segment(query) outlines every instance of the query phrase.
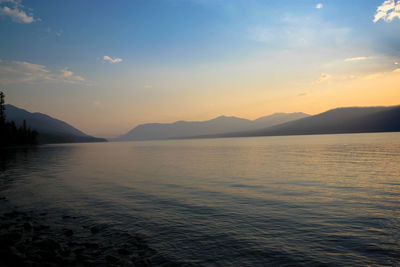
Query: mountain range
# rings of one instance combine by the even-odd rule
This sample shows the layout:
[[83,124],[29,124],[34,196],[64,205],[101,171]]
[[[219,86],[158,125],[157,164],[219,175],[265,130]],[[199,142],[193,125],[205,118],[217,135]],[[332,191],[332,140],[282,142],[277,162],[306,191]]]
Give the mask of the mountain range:
[[393,106],[389,107],[359,107],[339,108],[331,110],[312,116],[256,130],[232,132],[214,135],[195,136],[201,138],[232,137],[265,136],[294,135],[325,134],[358,133],[377,132],[396,132],[400,131],[400,106]]
[[65,122],[51,117],[45,114],[39,113],[32,113],[28,111],[9,104],[5,105],[5,112],[7,121],[14,121],[17,126],[22,126],[24,119],[28,127],[35,130],[39,133],[39,143],[66,143],[89,142],[105,142],[108,140],[101,138],[99,138],[88,135]]
[[152,123],[139,125],[120,137],[113,140],[117,141],[151,140],[183,138],[205,135],[221,134],[225,133],[241,131],[247,131],[260,129],[307,117],[310,115],[303,113],[276,113],[271,115],[262,117],[252,121],[252,120],[234,117],[222,116],[206,121],[179,121],[172,123]]
[[[400,131],[400,106],[392,106],[390,107],[354,107],[333,109],[313,116],[303,113],[277,113],[252,120],[235,117],[222,116],[206,121],[179,121],[172,123],[151,123],[139,125],[128,132],[111,141],[129,141],[175,139],[200,138],[238,137],[255,136],[297,135],[318,134],[360,133],[369,132],[395,132]],[[8,121],[13,121],[20,127],[25,119],[29,128],[37,130],[39,134],[39,143],[60,143],[83,142],[104,142],[108,140],[88,135],[65,122],[41,113],[32,113],[12,105],[6,105],[6,117]]]

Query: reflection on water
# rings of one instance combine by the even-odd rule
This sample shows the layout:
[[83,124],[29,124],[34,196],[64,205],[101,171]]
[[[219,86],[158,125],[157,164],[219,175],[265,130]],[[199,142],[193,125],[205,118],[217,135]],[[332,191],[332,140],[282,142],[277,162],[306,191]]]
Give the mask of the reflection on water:
[[4,191],[8,187],[12,185],[16,180],[23,178],[19,175],[13,175],[9,172],[6,172],[8,169],[21,168],[21,166],[28,166],[30,163],[32,158],[36,153],[36,147],[19,147],[17,148],[6,148],[0,149],[0,191]]
[[393,265],[400,262],[400,158],[400,133],[385,133],[381,134],[366,134],[219,139],[59,145],[42,146],[30,152],[18,151],[7,156],[10,160],[2,158],[1,173],[2,192],[14,204],[26,210],[45,209],[56,214],[65,213],[82,216],[109,225],[114,230],[133,231],[143,234],[151,246],[170,258],[195,264],[244,265],[282,264]]

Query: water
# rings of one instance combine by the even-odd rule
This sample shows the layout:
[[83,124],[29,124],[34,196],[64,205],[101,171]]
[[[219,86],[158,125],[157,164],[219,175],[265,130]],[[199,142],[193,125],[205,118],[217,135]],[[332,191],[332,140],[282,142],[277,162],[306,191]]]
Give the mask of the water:
[[200,265],[222,266],[293,265],[400,265],[400,133],[381,133],[377,134],[356,134],[187,140],[84,144],[54,145],[41,146],[34,150],[16,151],[2,160],[1,190],[14,205],[26,210],[45,210],[56,217],[60,214],[73,214],[84,220],[92,220],[109,226],[109,231],[129,231],[142,234],[149,245],[170,259]]

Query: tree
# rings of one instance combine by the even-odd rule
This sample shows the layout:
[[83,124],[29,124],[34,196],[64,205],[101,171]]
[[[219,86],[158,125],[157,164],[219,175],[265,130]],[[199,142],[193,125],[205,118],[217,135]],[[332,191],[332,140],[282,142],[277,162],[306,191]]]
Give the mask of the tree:
[[37,144],[37,138],[38,134],[35,130],[31,130],[27,125],[26,120],[23,120],[23,125],[18,129],[14,121],[6,122],[5,105],[5,96],[3,92],[0,92],[0,147],[16,146],[25,145],[33,145]]
[[0,124],[4,125],[6,120],[5,109],[5,97],[4,93],[0,91]]

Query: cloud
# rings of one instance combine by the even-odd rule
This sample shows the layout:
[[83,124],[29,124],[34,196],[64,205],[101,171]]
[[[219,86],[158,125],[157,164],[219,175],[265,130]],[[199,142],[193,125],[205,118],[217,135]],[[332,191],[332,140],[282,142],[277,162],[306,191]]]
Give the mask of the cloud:
[[61,77],[66,78],[71,81],[85,81],[85,80],[82,76],[76,75],[71,71],[67,68],[65,68],[60,71],[60,73]]
[[145,84],[143,88],[145,89],[149,89],[153,88],[153,86],[149,84]]
[[120,58],[114,58],[114,59],[108,56],[104,56],[103,58],[104,60],[109,62],[112,63],[117,63],[122,62],[122,59]]
[[77,75],[74,75],[73,78],[74,80],[82,82],[86,80],[81,76]]
[[361,61],[366,60],[369,58],[367,57],[355,57],[351,58],[346,58],[345,61],[348,62]]
[[323,8],[323,4],[322,3],[318,3],[316,6],[317,9],[322,9]]
[[58,72],[53,72],[47,69],[47,67],[43,65],[35,64],[23,61],[6,61],[0,60],[0,84],[28,83],[54,82],[71,83],[76,83],[86,81],[82,76],[76,75],[71,71],[66,68],[61,70]]
[[61,30],[57,31],[55,31],[55,35],[58,37],[60,37],[63,33],[63,31]]
[[42,65],[34,64],[28,62],[18,61],[0,61],[0,83],[4,84],[15,83],[23,83],[37,81],[48,81],[53,79],[50,71],[46,69],[46,67]]
[[387,77],[392,75],[396,75],[400,74],[400,68],[397,68],[393,70],[388,70],[372,73],[368,74],[364,76],[359,76],[358,78],[366,80],[372,80],[383,77]]
[[399,63],[398,62],[394,62],[395,65],[399,65]]
[[52,27],[48,27],[43,31],[46,32],[48,34],[53,34],[58,37],[61,37],[63,34],[63,30],[59,29],[61,30],[57,30],[50,28]]
[[17,4],[17,1],[15,0],[0,0],[0,4],[3,3],[12,3]]
[[60,73],[61,77],[66,78],[71,81],[85,81],[85,80],[82,76],[76,75],[71,71],[67,68],[65,68],[60,71]]
[[96,106],[101,105],[101,102],[97,100],[95,100],[91,103]]
[[15,22],[22,23],[26,23],[28,24],[33,22],[39,20],[34,18],[33,14],[28,14],[23,10],[23,6],[21,5],[19,1],[13,0],[0,0],[0,4],[10,3],[10,7],[6,5],[0,6],[0,15],[9,17]]
[[326,73],[322,73],[319,78],[316,82],[317,83],[322,83],[328,80],[333,76],[331,75]]
[[73,72],[69,71],[66,67],[65,69],[61,70],[61,75],[64,77],[69,77],[73,76]]
[[396,17],[400,19],[400,0],[394,1],[396,0],[385,0],[381,5],[377,7],[376,14],[375,14],[373,22],[375,23],[382,19],[386,22],[390,22]]
[[298,17],[290,15],[284,15],[278,22],[278,26],[262,25],[252,27],[248,29],[247,33],[249,39],[280,49],[302,49],[318,47],[318,48],[323,47],[342,46],[350,38],[351,29],[347,27],[338,27],[324,21],[319,18],[311,17]]

